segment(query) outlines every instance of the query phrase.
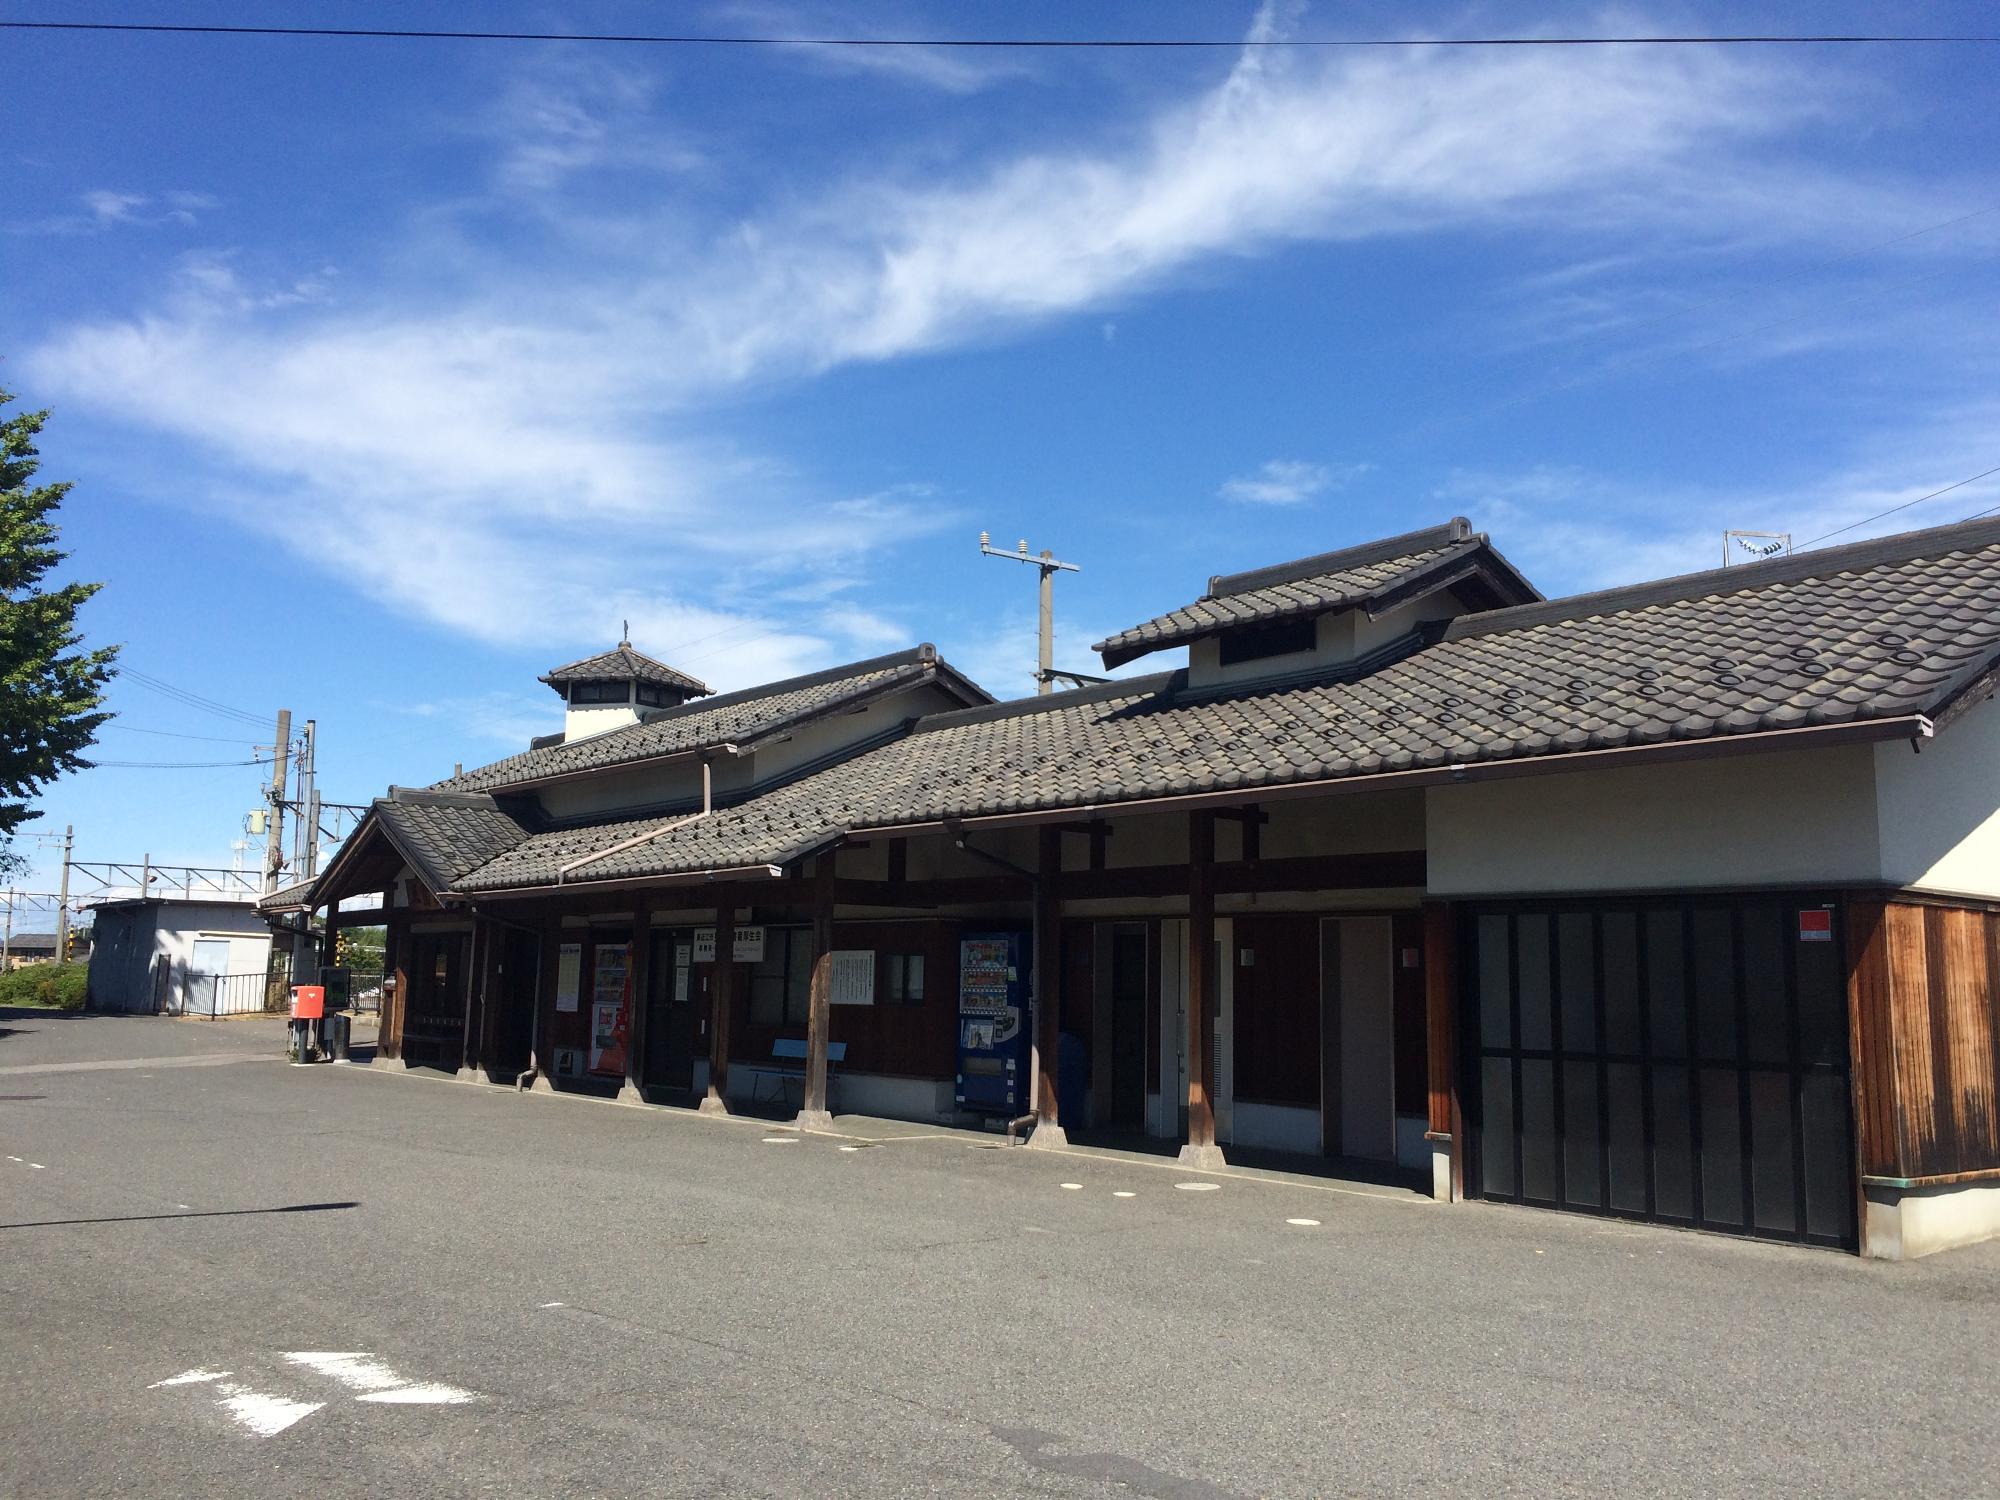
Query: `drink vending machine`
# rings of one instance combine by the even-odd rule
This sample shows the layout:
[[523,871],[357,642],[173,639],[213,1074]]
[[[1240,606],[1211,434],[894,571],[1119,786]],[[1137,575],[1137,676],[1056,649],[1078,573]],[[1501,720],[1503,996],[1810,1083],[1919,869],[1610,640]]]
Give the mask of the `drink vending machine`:
[[1029,990],[1029,935],[1021,930],[967,934],[960,942],[958,1047],[956,1097],[960,1108],[1017,1118],[1025,1113],[1030,1096],[1032,1031]]

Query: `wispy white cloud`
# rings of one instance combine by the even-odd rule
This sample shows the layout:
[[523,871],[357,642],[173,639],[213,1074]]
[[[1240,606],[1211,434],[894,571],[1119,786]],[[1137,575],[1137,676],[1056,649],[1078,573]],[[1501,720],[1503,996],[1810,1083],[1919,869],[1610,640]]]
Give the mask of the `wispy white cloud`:
[[1217,492],[1221,498],[1240,503],[1283,506],[1298,505],[1332,488],[1343,487],[1369,472],[1373,465],[1362,463],[1334,466],[1297,460],[1274,460],[1263,463],[1253,474],[1234,477],[1224,482]]
[[[185,268],[161,306],[141,315],[68,327],[26,357],[41,388],[191,444],[214,468],[206,499],[398,608],[492,641],[588,643],[626,615],[651,643],[717,635],[705,675],[722,684],[881,648],[889,625],[847,599],[877,555],[945,522],[936,498],[907,490],[846,498],[777,456],[728,441],[726,413],[767,388],[841,366],[957,347],[1135,298],[1195,266],[1250,257],[1288,243],[1540,227],[1637,243],[1764,232],[1781,201],[1804,223],[1837,198],[1851,223],[1878,211],[1866,188],[1782,158],[1793,135],[1836,110],[1843,86],[1774,61],[1693,49],[1673,55],[1407,52],[1393,56],[1246,54],[1212,87],[1104,138],[926,168],[921,178],[859,160],[821,189],[781,191],[743,211],[740,184],[712,200],[705,174],[652,176],[646,190],[586,196],[582,182],[600,164],[650,166],[677,138],[650,83],[561,63],[504,101],[493,178],[560,241],[505,258],[476,243],[435,247],[414,224],[404,261],[427,258],[437,280],[411,294],[349,266],[332,301],[321,269],[261,286],[224,258]],[[1247,475],[1266,503],[1337,482],[1335,470]],[[653,147],[625,156],[626,124]]]
[[220,200],[210,194],[179,190],[156,193],[137,193],[107,189],[93,189],[80,194],[77,200],[82,211],[56,215],[12,228],[15,233],[64,235],[97,233],[123,227],[194,226],[200,213],[220,207]]

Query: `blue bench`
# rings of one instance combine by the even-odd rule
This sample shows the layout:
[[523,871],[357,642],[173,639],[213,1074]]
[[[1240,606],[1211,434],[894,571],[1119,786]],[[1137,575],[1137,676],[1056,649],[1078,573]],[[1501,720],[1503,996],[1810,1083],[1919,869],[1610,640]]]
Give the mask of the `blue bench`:
[[[787,1087],[794,1081],[798,1082],[802,1107],[807,1055],[807,1041],[796,1038],[779,1038],[773,1040],[769,1062],[748,1065],[746,1069],[757,1076],[753,1081],[752,1102],[785,1102]],[[835,1066],[845,1060],[846,1042],[831,1041],[827,1044],[828,1090],[830,1102]],[[773,1080],[774,1090],[767,1096],[763,1091],[763,1079]]]

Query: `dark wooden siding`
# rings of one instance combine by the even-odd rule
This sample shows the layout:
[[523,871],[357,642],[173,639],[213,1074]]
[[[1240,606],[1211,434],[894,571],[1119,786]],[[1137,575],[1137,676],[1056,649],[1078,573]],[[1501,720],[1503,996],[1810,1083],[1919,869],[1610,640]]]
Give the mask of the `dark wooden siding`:
[[2000,913],[1970,906],[1868,897],[1849,902],[1850,1020],[1856,1063],[1855,1086],[1859,1158],[1864,1175],[1900,1179],[1938,1178],[2000,1171],[2000,1110],[1996,1107],[1996,1075],[2000,1075]]
[[[871,949],[877,953],[875,1005],[829,1007],[829,1040],[846,1043],[847,1051],[838,1071],[945,1080],[955,1074],[958,970],[957,924],[948,922],[843,921],[835,924],[834,946],[841,950]],[[805,1038],[806,1024],[778,1025],[752,1022],[746,968],[738,968],[739,981],[732,997],[731,1054],[735,1061],[750,1063],[769,1059],[773,1041],[781,1037]],[[919,1005],[887,1004],[887,969],[882,954],[923,953],[925,962],[925,998]]]
[[1237,915],[1233,927],[1234,964],[1233,1033],[1235,1048],[1234,1097],[1239,1101],[1291,1105],[1317,1109],[1320,1103],[1320,1007],[1318,918],[1310,915]]
[[[1419,1118],[1427,1116],[1429,1087],[1423,917],[1414,911],[1393,918],[1394,1052],[1394,1108],[1398,1117]],[[1405,957],[1414,954],[1416,965],[1406,966]]]

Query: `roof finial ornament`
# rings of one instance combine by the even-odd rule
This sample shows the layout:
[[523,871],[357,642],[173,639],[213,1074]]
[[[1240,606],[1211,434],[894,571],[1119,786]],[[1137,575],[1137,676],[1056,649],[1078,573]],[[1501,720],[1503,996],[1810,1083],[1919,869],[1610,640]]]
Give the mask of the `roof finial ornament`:
[[621,648],[628,648],[632,645],[629,636],[629,620],[621,620],[621,638],[619,644]]

